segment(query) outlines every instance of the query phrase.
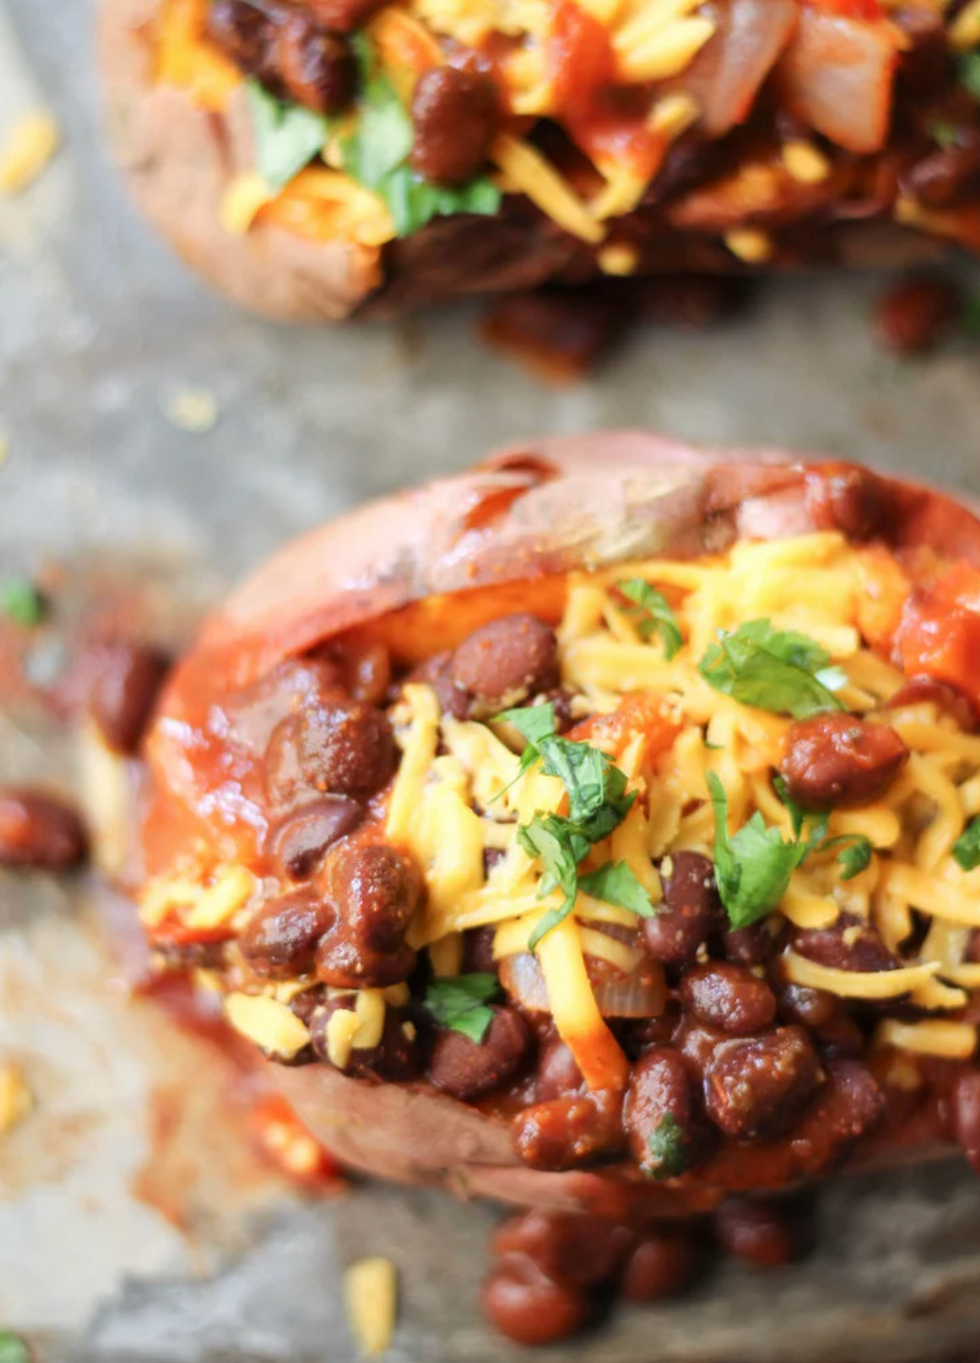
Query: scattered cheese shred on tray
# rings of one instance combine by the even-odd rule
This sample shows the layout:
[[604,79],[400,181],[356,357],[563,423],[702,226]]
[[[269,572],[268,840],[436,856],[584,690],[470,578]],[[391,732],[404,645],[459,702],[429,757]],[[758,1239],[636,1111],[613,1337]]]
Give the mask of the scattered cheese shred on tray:
[[203,387],[187,387],[172,393],[163,403],[163,412],[168,421],[177,428],[191,434],[206,434],[216,426],[219,414],[218,404],[214,393]]
[[355,1262],[348,1267],[344,1275],[344,1291],[348,1318],[352,1334],[362,1356],[375,1357],[384,1353],[390,1345],[394,1329],[397,1306],[397,1270],[391,1261],[382,1257],[374,1257]]
[[28,1116],[34,1105],[34,1101],[19,1067],[13,1064],[5,1064],[0,1067],[0,1135],[5,1134],[21,1123]]
[[60,128],[52,115],[44,111],[36,111],[24,116],[13,126],[0,143],[0,194],[11,196],[21,193],[40,177],[54,157],[61,142]]

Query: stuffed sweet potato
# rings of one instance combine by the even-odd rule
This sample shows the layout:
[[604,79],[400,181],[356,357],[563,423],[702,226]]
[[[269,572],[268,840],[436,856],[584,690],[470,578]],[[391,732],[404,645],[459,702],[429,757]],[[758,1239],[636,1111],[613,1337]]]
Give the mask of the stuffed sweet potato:
[[359,310],[599,277],[794,265],[829,260],[907,259],[936,238],[980,247],[980,119],[976,94],[980,12],[975,3],[893,5],[879,0],[607,0],[578,5],[569,0],[474,5],[454,0],[152,0],[104,0],[101,41],[112,137],[139,202],[188,261],[241,303],[282,317],[338,319]]
[[975,1066],[980,868],[980,522],[953,498],[849,465],[688,448],[639,433],[539,442],[422,489],[374,504],[289,546],[235,593],[172,677],[148,736],[142,923],[163,964],[199,973],[319,1139],[344,1163],[383,1177],[447,1184],[461,1193],[639,1220],[709,1209],[734,1190],[781,1190],[845,1165],[929,1155],[957,1144],[980,1160],[980,1071]]

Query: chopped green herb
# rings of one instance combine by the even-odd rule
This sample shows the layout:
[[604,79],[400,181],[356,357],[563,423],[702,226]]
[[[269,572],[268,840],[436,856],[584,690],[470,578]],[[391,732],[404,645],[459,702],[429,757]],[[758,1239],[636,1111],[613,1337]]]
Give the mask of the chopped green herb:
[[671,1113],[665,1113],[660,1119],[653,1133],[647,1142],[651,1158],[646,1168],[657,1181],[677,1176],[683,1173],[688,1166],[689,1160],[685,1130]]
[[938,119],[934,119],[928,125],[929,136],[941,149],[946,150],[952,149],[958,146],[960,142],[959,130],[954,126]]
[[519,769],[515,781],[541,757],[541,744],[547,739],[556,736],[556,717],[554,703],[549,702],[513,709],[502,712],[495,717],[494,722],[511,724],[525,740],[525,747],[519,759]]
[[959,57],[959,76],[960,84],[975,98],[980,99],[980,50],[965,53]]
[[0,1363],[31,1363],[31,1351],[26,1342],[19,1336],[7,1330],[0,1330]]
[[873,853],[873,845],[865,835],[848,835],[832,840],[832,844],[845,843],[836,859],[842,869],[840,879],[846,881],[853,879],[864,871],[870,864]]
[[968,871],[975,869],[980,863],[980,816],[972,819],[952,848],[952,855],[963,870]]
[[970,337],[980,339],[980,296],[972,296],[964,303],[961,314],[961,326],[965,334]]
[[362,32],[352,39],[361,71],[361,90],[356,119],[350,132],[340,143],[344,169],[354,180],[383,197],[390,210],[397,235],[404,238],[436,217],[464,213],[491,216],[497,213],[502,200],[501,192],[487,177],[477,177],[461,187],[448,188],[430,183],[415,173],[408,162],[414,138],[412,122],[408,112],[387,76],[377,65],[370,41]]
[[748,926],[775,909],[784,895],[792,874],[812,849],[811,840],[785,842],[776,828],[767,826],[759,812],[754,813],[748,822],[732,836],[727,830],[727,795],[716,773],[708,773],[707,779],[715,817],[714,861],[718,890],[734,929]]
[[800,843],[805,821],[811,820],[810,831],[805,843],[806,851],[824,852],[838,846],[842,849],[836,858],[842,869],[841,880],[846,881],[852,879],[866,869],[870,862],[874,847],[865,835],[849,834],[826,839],[828,816],[825,812],[807,811],[791,798],[783,778],[777,774],[773,783],[779,797],[790,813],[794,838]]
[[720,632],[718,642],[709,646],[699,664],[699,672],[712,687],[747,705],[800,719],[826,711],[845,708],[833,692],[845,684],[846,678],[839,668],[829,667],[829,655],[816,641],[796,632],[774,630],[767,618],[746,622],[733,632]]
[[0,582],[0,615],[5,616],[16,624],[26,628],[32,628],[42,622],[46,614],[46,604],[42,595],[30,580],[20,578],[7,578]]
[[624,611],[633,624],[642,639],[646,641],[658,633],[662,642],[666,659],[670,661],[683,646],[683,638],[674,613],[666,597],[643,579],[636,578],[617,582],[617,588],[634,606]]
[[[538,894],[541,898],[560,888],[563,894],[563,904],[546,912],[529,939],[529,949],[534,950],[540,940],[572,911],[579,886],[578,867],[593,845],[608,837],[624,820],[637,796],[626,792],[627,778],[605,753],[587,743],[566,740],[555,734],[555,706],[547,704],[509,710],[495,717],[514,726],[527,741],[519,763],[519,776],[539,759],[546,774],[560,778],[569,797],[568,816],[539,812],[526,824],[518,826],[517,839],[528,855],[540,861],[544,870]],[[649,898],[625,863],[609,863],[584,877],[589,894],[646,916],[652,911]]]
[[253,79],[245,82],[255,144],[258,173],[273,190],[281,190],[325,147],[332,125],[325,117],[299,105],[280,101],[263,88],[259,82]]
[[785,782],[781,775],[775,775],[773,783],[780,800],[790,813],[791,823],[794,839],[799,843],[807,819],[812,822],[807,844],[810,849],[815,848],[825,836],[828,822],[828,814],[821,812],[807,811],[790,796]]
[[487,1005],[499,993],[500,987],[497,977],[488,971],[454,977],[433,979],[428,986],[424,1002],[427,1009],[439,1025],[459,1032],[478,1044],[482,1043],[493,1018],[493,1010]]
[[528,947],[532,952],[541,939],[564,919],[573,909],[578,890],[577,871],[579,862],[586,854],[590,845],[587,839],[578,838],[569,826],[569,821],[557,815],[540,813],[535,814],[529,823],[518,827],[516,839],[529,856],[540,861],[545,873],[539,886],[539,897],[543,897],[559,887],[564,897],[561,905],[548,911],[541,919],[529,938]]
[[625,861],[607,862],[596,870],[582,875],[579,879],[579,889],[596,899],[616,905],[645,918],[652,917],[654,912],[649,896]]
[[724,750],[724,745],[722,744],[712,742],[705,738],[704,738],[703,743],[705,748],[710,751],[720,751]]

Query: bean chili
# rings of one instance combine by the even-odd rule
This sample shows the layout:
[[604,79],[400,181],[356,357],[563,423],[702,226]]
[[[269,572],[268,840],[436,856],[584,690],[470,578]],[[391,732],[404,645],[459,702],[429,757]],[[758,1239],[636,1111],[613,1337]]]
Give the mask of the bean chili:
[[[244,897],[228,920],[198,935],[167,913],[148,926],[155,945],[175,963],[192,939],[214,949],[207,962],[226,990],[273,1000],[293,1020],[296,1042],[272,1059],[325,1066],[370,1083],[400,1083],[508,1122],[515,1155],[528,1171],[589,1173],[610,1167],[644,1192],[740,1194],[719,1213],[715,1243],[750,1264],[775,1267],[792,1257],[792,1238],[777,1209],[750,1198],[835,1168],[856,1148],[873,1149],[876,1133],[911,1100],[889,1084],[882,1020],[912,1025],[923,1016],[914,985],[880,993],[889,973],[909,967],[908,938],[896,938],[867,906],[896,816],[887,801],[920,760],[909,719],[953,736],[975,720],[953,680],[911,677],[864,713],[843,708],[842,688],[816,642],[766,628],[768,658],[787,648],[817,713],[792,714],[784,670],[753,658],[749,698],[739,697],[744,655],[729,654],[726,702],[754,707],[779,736],[770,765],[752,770],[767,792],[751,822],[731,798],[723,815],[702,795],[685,796],[677,817],[685,832],[664,835],[639,880],[615,841],[634,807],[651,823],[659,811],[639,798],[631,775],[645,759],[674,780],[674,742],[684,728],[661,698],[631,693],[607,714],[567,666],[554,620],[515,610],[406,663],[377,640],[338,641],[225,693],[198,736],[216,798],[250,802],[257,814],[229,845],[251,875]],[[487,1310],[506,1335],[531,1345],[563,1337],[596,1317],[602,1294],[617,1282],[632,1301],[652,1301],[683,1289],[696,1273],[696,1234],[648,1224],[606,1227],[591,1262],[577,1250],[582,1228],[534,1215],[501,1234],[485,1292]],[[461,848],[487,901],[498,884],[508,895],[517,851],[555,877],[551,903],[582,893],[607,907],[598,918],[555,918],[553,943],[572,926],[603,1032],[622,1066],[597,1083],[595,1053],[579,1048],[556,1003],[547,950],[501,945],[510,920],[488,916],[445,933],[437,917],[442,854]],[[954,1142],[980,1167],[980,1073],[965,1055],[933,1068],[905,1056],[919,1085],[914,1102],[928,1129]],[[393,838],[389,825],[406,765],[446,797],[427,843]],[[552,809],[528,811],[506,804],[505,775],[524,770],[561,785]],[[870,809],[879,813],[865,863],[848,879],[840,862]],[[501,764],[492,781],[461,781],[457,743]],[[798,914],[779,910],[801,865],[817,885]],[[732,757],[708,727],[696,737],[712,776]],[[779,875],[784,886],[763,913],[745,914],[746,897]],[[15,863],[17,840],[0,798],[0,862]],[[871,993],[835,993],[840,976],[873,982]],[[496,834],[483,846],[469,840],[481,818]],[[664,641],[652,631],[647,643],[660,664]],[[212,867],[203,892],[217,894],[221,880]]]

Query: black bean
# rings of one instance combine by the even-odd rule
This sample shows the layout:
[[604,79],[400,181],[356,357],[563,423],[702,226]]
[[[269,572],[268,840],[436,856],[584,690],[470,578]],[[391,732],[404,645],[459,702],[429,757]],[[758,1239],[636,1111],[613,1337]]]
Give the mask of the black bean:
[[483,1293],[483,1309],[497,1329],[509,1339],[528,1346],[541,1346],[575,1335],[588,1320],[592,1305],[588,1295],[573,1287],[555,1282],[546,1276],[530,1256],[521,1254],[508,1254],[497,1264],[486,1282]]
[[414,138],[411,157],[413,168],[427,180],[448,185],[462,184],[473,178],[484,166],[498,125],[498,95],[494,79],[475,71],[465,71],[446,65],[424,72],[416,85],[411,104]]
[[60,796],[25,787],[0,787],[0,866],[18,869],[40,869],[58,872],[72,869],[84,860],[88,849],[88,841],[84,825],[76,809]]
[[726,1134],[741,1140],[765,1139],[780,1133],[798,1116],[820,1082],[821,1070],[815,1049],[807,1033],[797,1026],[787,1026],[758,1036],[732,1039],[717,1046],[705,1067],[704,1078],[705,1101],[709,1117]]
[[492,1020],[482,1040],[477,1042],[461,1032],[446,1028],[439,1028],[432,1043],[427,1075],[434,1086],[463,1101],[468,1101],[492,1091],[513,1075],[520,1066],[529,1048],[531,1039],[527,1026],[515,1009],[504,1007],[494,1007]]
[[794,1247],[792,1233],[786,1217],[779,1209],[768,1203],[743,1199],[730,1199],[724,1203],[716,1214],[715,1225],[719,1242],[727,1254],[762,1268],[776,1268],[787,1264],[793,1257]]
[[695,1149],[697,1120],[694,1091],[684,1059],[676,1050],[662,1045],[648,1050],[633,1067],[623,1111],[623,1120],[634,1159],[642,1169],[658,1177],[667,1177],[681,1173],[692,1161]]
[[587,1165],[621,1150],[624,1142],[621,1121],[620,1103],[610,1094],[595,1092],[561,1098],[535,1104],[520,1111],[512,1121],[514,1144],[520,1158],[532,1168],[544,1170],[565,1170]]
[[272,802],[279,807],[293,804],[313,792],[365,797],[374,794],[385,784],[395,770],[396,754],[393,736],[386,716],[375,707],[353,700],[339,690],[308,697],[296,712],[282,721],[273,731],[266,753],[266,788]]
[[314,873],[331,845],[354,830],[364,820],[365,808],[356,801],[343,796],[326,796],[303,807],[274,830],[270,848],[279,875],[292,880],[304,880]]
[[963,1072],[955,1082],[952,1093],[951,1109],[953,1134],[974,1170],[980,1174],[980,1071],[971,1069]]
[[271,978],[297,978],[312,969],[317,946],[322,936],[332,925],[336,916],[334,908],[312,891],[304,889],[295,891],[263,904],[247,923],[238,940],[239,949],[254,973]]
[[640,1303],[649,1303],[678,1295],[689,1285],[697,1264],[697,1248],[690,1231],[678,1229],[663,1229],[645,1233],[628,1258],[622,1278],[621,1289],[627,1299]]
[[908,760],[908,748],[893,728],[846,713],[832,712],[793,722],[787,732],[780,771],[790,796],[806,808],[867,804],[877,799],[888,787]]
[[499,1227],[492,1237],[491,1250],[496,1257],[519,1252],[529,1255],[552,1281],[586,1288],[606,1282],[613,1277],[630,1243],[630,1233],[621,1223],[587,1216],[534,1209],[510,1218]]
[[698,852],[682,851],[669,858],[669,871],[662,865],[663,901],[652,918],[644,920],[643,928],[647,949],[655,959],[668,963],[682,963],[692,961],[718,921],[721,910],[716,888],[713,862]]
[[341,844],[330,851],[324,866],[323,882],[328,898],[338,906],[338,915],[319,943],[316,959],[317,975],[323,982],[338,987],[385,986],[404,981],[415,967],[416,953],[404,943],[405,933],[421,897],[423,878],[407,854],[383,843]]
[[728,1033],[742,1035],[761,1030],[773,1023],[776,1013],[776,998],[768,984],[758,978],[746,967],[730,963],[704,963],[690,968],[683,976],[679,991],[680,1002],[701,1021]]
[[94,675],[88,705],[89,711],[107,745],[123,755],[134,755],[138,748],[169,666],[169,659],[160,650],[124,641],[102,643],[93,655]]
[[862,972],[884,971],[897,968],[901,963],[895,954],[888,950],[873,926],[854,916],[842,914],[835,923],[826,928],[797,930],[791,938],[794,952],[822,965],[843,970]]
[[454,683],[479,699],[484,705],[494,708],[517,704],[553,685],[556,680],[556,663],[557,643],[553,630],[532,615],[518,613],[492,621],[473,632],[457,649],[453,659],[451,675]]
[[[346,1073],[357,1076],[372,1075],[391,1083],[406,1082],[417,1077],[420,1071],[420,1049],[416,1025],[409,1010],[387,1005],[381,1038],[375,1047],[353,1047],[347,1063],[340,1067]],[[336,1011],[355,1011],[356,995],[350,994],[322,1001],[317,1005],[308,1021],[313,1051],[322,1062],[330,1064],[328,1030],[330,1019]]]

